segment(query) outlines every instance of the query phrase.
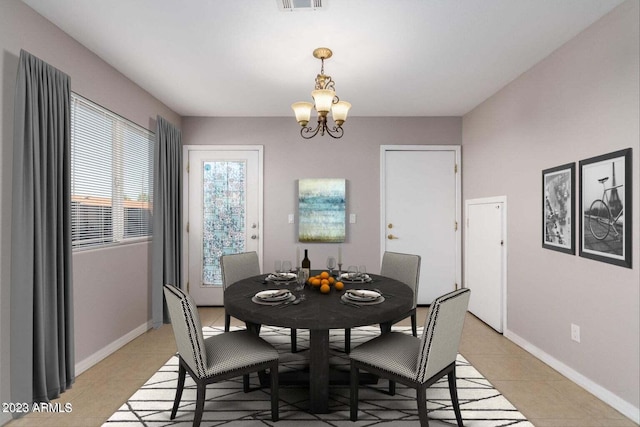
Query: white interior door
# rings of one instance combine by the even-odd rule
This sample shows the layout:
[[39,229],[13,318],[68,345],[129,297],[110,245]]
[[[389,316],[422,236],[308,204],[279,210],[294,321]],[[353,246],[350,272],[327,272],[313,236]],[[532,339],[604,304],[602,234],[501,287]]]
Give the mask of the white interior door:
[[465,204],[465,222],[466,226],[465,235],[465,287],[471,289],[471,297],[469,305],[469,311],[500,333],[504,332],[506,316],[506,197],[497,198],[468,200]]
[[382,217],[381,250],[389,251],[421,255],[421,270],[418,295],[418,304],[429,304],[437,297],[455,289],[460,282],[461,262],[460,235],[458,228],[460,213],[460,185],[457,167],[459,160],[459,146],[381,146],[381,179]]
[[189,291],[197,305],[223,305],[222,280],[219,258],[224,254],[257,251],[261,261],[262,183],[262,147],[218,146],[186,146],[185,151],[188,159],[185,198],[188,202],[185,217],[188,221],[187,234],[187,280]]

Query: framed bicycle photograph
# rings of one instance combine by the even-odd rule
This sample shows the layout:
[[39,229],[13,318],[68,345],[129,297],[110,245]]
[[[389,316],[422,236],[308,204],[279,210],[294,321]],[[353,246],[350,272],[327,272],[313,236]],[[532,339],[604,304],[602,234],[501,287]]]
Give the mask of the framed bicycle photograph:
[[632,149],[629,148],[587,159],[579,162],[580,174],[580,246],[579,255],[588,258],[628,268],[632,268],[632,216],[631,212],[632,204]]
[[575,198],[574,194],[575,182],[575,163],[570,163],[542,171],[542,215],[542,247],[574,255],[575,251],[575,227],[574,223],[575,213]]

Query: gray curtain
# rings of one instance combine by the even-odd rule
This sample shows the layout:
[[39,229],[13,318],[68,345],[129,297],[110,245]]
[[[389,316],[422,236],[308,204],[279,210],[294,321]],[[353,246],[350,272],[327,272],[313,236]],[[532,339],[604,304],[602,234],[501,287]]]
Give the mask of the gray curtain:
[[163,323],[169,323],[169,318],[163,298],[163,284],[169,283],[179,287],[182,273],[181,257],[182,253],[182,146],[180,130],[158,115],[156,137],[157,142],[154,157],[153,231],[152,266],[152,315],[153,327],[157,328]]
[[72,281],[70,180],[70,82],[69,76],[24,51],[20,52],[14,107],[14,122],[11,266],[11,399],[15,402],[41,402],[56,398],[74,383],[75,376]]

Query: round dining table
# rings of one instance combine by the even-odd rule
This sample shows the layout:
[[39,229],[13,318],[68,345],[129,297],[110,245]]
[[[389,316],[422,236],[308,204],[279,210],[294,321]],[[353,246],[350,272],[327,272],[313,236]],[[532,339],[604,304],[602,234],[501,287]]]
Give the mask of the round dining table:
[[[226,288],[224,295],[224,304],[226,313],[245,322],[249,330],[259,333],[260,325],[266,325],[297,329],[306,329],[310,331],[309,356],[309,410],[313,413],[327,413],[329,409],[329,398],[330,378],[329,329],[347,329],[360,326],[379,325],[382,333],[390,331],[393,323],[406,317],[412,309],[414,298],[412,289],[403,283],[387,277],[376,275],[369,275],[372,280],[367,283],[345,283],[343,291],[337,291],[333,286],[328,294],[321,293],[318,289],[307,284],[302,291],[294,291],[295,284],[284,284],[265,280],[268,275],[260,275],[241,280]],[[252,297],[261,290],[289,288],[296,296],[304,295],[299,304],[289,304],[285,307],[259,304],[252,301]],[[340,301],[347,289],[376,289],[384,296],[384,301],[378,304],[353,306]]]

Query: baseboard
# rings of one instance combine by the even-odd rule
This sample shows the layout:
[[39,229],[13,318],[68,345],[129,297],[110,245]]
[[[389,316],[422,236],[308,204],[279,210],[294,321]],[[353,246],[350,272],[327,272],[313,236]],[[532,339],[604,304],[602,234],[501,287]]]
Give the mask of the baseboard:
[[617,410],[636,423],[640,425],[640,408],[634,406],[610,391],[601,386],[545,352],[513,332],[507,329],[503,335],[510,340],[556,370],[560,373]]
[[75,366],[76,376],[82,373],[113,353],[118,350],[131,341],[144,333],[150,329],[151,329],[151,320],[146,323],[141,325],[120,338],[101,349],[90,356],[79,362]]

